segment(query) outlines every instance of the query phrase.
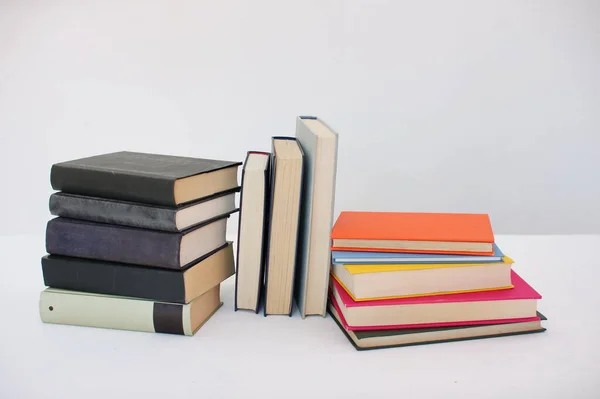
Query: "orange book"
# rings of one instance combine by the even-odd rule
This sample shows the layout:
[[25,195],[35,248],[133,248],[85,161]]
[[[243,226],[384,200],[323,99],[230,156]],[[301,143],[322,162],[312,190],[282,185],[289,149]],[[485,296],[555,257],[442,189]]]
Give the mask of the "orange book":
[[347,211],[341,213],[332,229],[331,237],[332,241],[332,250],[386,252],[441,253],[454,254],[493,255],[494,234],[488,214],[382,212],[369,212]]

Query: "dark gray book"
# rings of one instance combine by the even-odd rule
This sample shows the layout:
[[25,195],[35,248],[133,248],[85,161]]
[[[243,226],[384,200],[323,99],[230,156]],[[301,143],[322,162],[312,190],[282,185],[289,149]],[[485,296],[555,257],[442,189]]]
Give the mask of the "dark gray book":
[[186,203],[224,191],[238,187],[237,175],[240,162],[123,151],[95,156],[54,164],[51,169],[50,180],[53,189],[67,193],[168,206],[174,206]]
[[227,216],[185,231],[175,233],[99,223],[58,217],[48,222],[46,232],[46,251],[52,255],[59,255],[133,264],[156,267],[178,269],[188,266],[205,255],[226,244],[226,230]]
[[54,255],[44,256],[41,260],[44,284],[49,287],[74,291],[149,299],[177,303],[188,303],[228,278],[234,274],[235,270],[232,243],[230,242],[223,247],[211,252],[188,267],[182,270],[165,269],[120,263]]
[[239,188],[230,190],[207,197],[179,207],[171,207],[139,203],[63,193],[55,193],[50,196],[49,209],[52,215],[68,218],[157,230],[179,232],[214,219],[229,215],[237,211],[235,203],[235,195]]

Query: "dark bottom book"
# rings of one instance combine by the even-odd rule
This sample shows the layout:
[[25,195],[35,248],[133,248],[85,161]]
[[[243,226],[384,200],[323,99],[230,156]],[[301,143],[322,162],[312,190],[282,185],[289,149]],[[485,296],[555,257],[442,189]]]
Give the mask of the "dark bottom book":
[[448,342],[479,339],[545,332],[547,330],[541,324],[543,320],[548,320],[545,316],[538,312],[540,320],[524,322],[514,322],[499,324],[484,324],[465,326],[413,328],[386,330],[369,330],[353,331],[349,330],[343,316],[338,312],[333,304],[329,302],[328,311],[338,326],[357,350],[366,350],[418,345]]

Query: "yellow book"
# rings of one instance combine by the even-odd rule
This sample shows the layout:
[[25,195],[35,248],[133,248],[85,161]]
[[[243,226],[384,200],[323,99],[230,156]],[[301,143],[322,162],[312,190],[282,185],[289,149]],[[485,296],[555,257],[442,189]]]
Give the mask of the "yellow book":
[[384,264],[362,265],[352,265],[332,264],[332,275],[344,288],[355,301],[361,301],[459,293],[493,290],[509,289],[513,287],[511,280],[511,269],[514,262],[510,257],[504,257],[502,262],[472,264],[402,264],[388,265]]
[[371,273],[392,272],[399,271],[415,270],[462,267],[473,267],[493,265],[504,264],[513,264],[514,262],[510,257],[504,256],[502,262],[480,263],[468,263],[454,264],[450,263],[434,264],[414,263],[416,264],[343,264],[344,268],[351,274]]

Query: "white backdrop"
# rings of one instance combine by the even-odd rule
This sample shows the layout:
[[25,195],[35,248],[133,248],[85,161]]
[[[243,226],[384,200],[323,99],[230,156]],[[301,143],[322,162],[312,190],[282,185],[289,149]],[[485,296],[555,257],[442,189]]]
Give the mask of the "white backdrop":
[[48,218],[49,172],[52,163],[104,152],[127,150],[240,160],[252,149],[270,149],[270,136],[293,134],[296,115],[313,114],[323,118],[340,133],[336,212],[346,209],[373,210],[488,212],[497,233],[600,233],[600,23],[600,2],[594,1],[242,1],[83,1],[48,1],[0,0],[0,119],[2,184],[0,233],[43,233]]

